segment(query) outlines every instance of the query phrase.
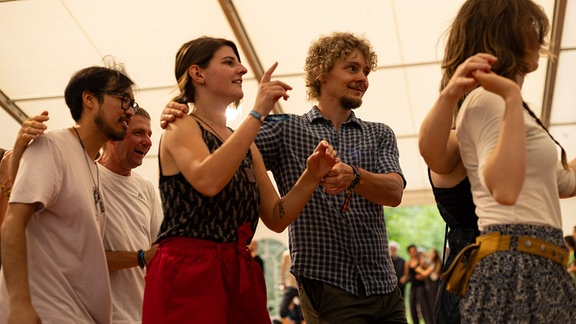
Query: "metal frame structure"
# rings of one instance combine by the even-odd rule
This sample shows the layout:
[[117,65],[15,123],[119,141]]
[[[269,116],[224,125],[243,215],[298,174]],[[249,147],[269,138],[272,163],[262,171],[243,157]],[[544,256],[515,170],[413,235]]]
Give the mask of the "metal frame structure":
[[[248,34],[234,5],[232,0],[218,0],[227,19],[244,53],[247,57],[247,61],[257,80],[261,80],[264,73],[264,69],[251,41]],[[283,113],[284,111],[278,101],[273,109],[273,113]]]

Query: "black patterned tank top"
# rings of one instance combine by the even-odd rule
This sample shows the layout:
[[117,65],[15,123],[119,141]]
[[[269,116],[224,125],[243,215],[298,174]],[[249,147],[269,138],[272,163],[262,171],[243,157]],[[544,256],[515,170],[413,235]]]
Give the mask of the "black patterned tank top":
[[[254,179],[254,172],[251,153],[249,150],[235,174],[222,191],[212,197],[205,196],[200,193],[187,181],[182,173],[171,176],[164,176],[160,170],[159,186],[164,212],[164,217],[157,242],[170,237],[182,237],[203,239],[218,242],[236,242],[238,237],[238,228],[249,221],[254,234],[259,219],[260,197],[257,185]],[[220,139],[206,130],[198,123],[201,129],[203,139],[211,153],[223,144]]]
[[478,219],[475,212],[475,205],[473,201],[470,184],[468,177],[465,178],[455,186],[451,188],[439,188],[435,187],[431,179],[430,170],[428,170],[429,179],[436,202],[441,216],[450,228],[467,227],[477,228],[477,221]]
[[466,246],[474,242],[479,233],[477,222],[478,218],[475,212],[475,206],[471,192],[471,188],[468,176],[455,186],[451,188],[439,188],[435,187],[431,179],[430,170],[428,170],[429,179],[437,205],[440,214],[450,229],[447,235],[450,248],[450,253],[446,260],[443,269],[446,270],[453,261],[456,255]]

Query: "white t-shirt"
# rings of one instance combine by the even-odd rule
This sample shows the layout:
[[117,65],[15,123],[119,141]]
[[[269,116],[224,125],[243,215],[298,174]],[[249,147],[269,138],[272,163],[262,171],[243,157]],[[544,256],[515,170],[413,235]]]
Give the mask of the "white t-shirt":
[[[97,174],[97,166],[85,154],[77,139],[69,130],[59,129],[48,133],[37,138],[24,153],[10,198],[10,203],[37,204],[37,209],[31,218],[26,228],[28,273],[28,279],[33,306],[44,323],[110,323],[112,311],[110,285],[101,232],[105,225],[105,215],[100,212],[94,201],[93,190]],[[8,298],[3,274],[0,279],[0,322],[4,323],[8,305]]]
[[559,197],[559,193],[567,195],[573,191],[576,184],[575,174],[570,170],[564,170],[558,157],[558,148],[549,136],[526,111],[524,111],[527,157],[527,166],[525,180],[516,204],[509,206],[501,205],[494,200],[486,186],[482,175],[488,156],[494,149],[498,139],[500,128],[505,110],[505,102],[501,97],[482,88],[477,88],[469,94],[464,102],[458,115],[456,127],[457,135],[460,145],[460,152],[469,177],[478,218],[479,229],[483,230],[485,226],[499,224],[526,224],[550,226],[562,229],[562,223]]
[[[115,251],[136,251],[140,249],[147,250],[152,244],[157,236],[163,216],[159,195],[153,184],[148,180],[133,171],[130,176],[119,175],[99,164],[101,179],[101,184],[107,204],[107,221],[104,233],[104,246],[106,250]],[[145,279],[145,271],[137,267],[110,272],[110,278],[112,290],[113,312],[113,323],[140,323],[142,319],[142,308]]]

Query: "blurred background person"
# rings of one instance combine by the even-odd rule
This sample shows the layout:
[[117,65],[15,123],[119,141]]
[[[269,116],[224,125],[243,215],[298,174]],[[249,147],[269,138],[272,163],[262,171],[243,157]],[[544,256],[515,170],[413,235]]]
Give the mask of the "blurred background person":
[[406,248],[411,258],[405,262],[404,274],[402,277],[401,282],[405,283],[410,282],[409,299],[409,305],[411,318],[413,323],[420,323],[420,314],[426,323],[429,324],[433,323],[432,315],[432,311],[429,307],[430,304],[427,299],[428,295],[426,288],[426,284],[425,277],[417,272],[416,268],[426,268],[425,252],[419,252],[415,244],[411,244]]
[[425,278],[426,284],[427,300],[429,304],[428,309],[433,312],[436,303],[439,284],[442,269],[441,258],[438,251],[433,248],[429,248],[424,267],[417,267],[416,272]]
[[248,246],[248,248],[253,258],[258,264],[260,267],[262,271],[262,273],[265,273],[265,269],[264,260],[259,256],[258,251],[258,241],[256,240],[252,240]]
[[290,271],[291,259],[289,250],[286,250],[282,256],[281,269],[280,273],[281,279],[281,286],[284,291],[280,307],[280,315],[283,324],[296,324],[305,323],[300,305],[298,293],[298,286],[296,278]]
[[396,242],[391,241],[389,245],[390,252],[395,271],[398,278],[398,286],[401,292],[403,298],[405,295],[405,288],[406,284],[400,280],[404,274],[405,261],[402,257],[398,255],[398,248],[399,246],[397,242]]

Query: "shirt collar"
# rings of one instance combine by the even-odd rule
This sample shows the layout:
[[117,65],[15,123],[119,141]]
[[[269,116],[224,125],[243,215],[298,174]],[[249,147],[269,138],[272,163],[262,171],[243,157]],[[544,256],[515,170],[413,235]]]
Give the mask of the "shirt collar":
[[[309,121],[311,123],[319,122],[323,120],[327,120],[322,114],[316,105],[313,108],[305,114],[306,117]],[[352,109],[350,117],[347,121],[343,123],[343,125],[347,125],[361,129],[362,128],[361,124],[360,119],[356,117],[354,112]]]

